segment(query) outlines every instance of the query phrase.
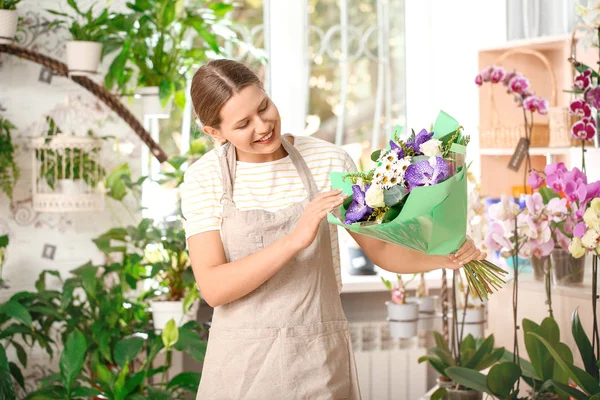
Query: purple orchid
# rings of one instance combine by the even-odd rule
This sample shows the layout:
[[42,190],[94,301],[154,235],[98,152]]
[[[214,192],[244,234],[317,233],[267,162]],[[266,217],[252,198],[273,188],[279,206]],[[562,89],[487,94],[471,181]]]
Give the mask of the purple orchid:
[[582,100],[574,100],[570,105],[569,110],[570,114],[574,115],[580,118],[589,117],[591,116],[591,111],[590,107],[587,103]]
[[495,67],[492,72],[490,77],[490,81],[493,83],[498,83],[502,81],[506,75],[506,71],[501,67]]
[[513,69],[512,71],[507,73],[502,81],[502,83],[504,86],[508,86],[510,81],[516,76],[518,75],[517,71]]
[[564,185],[563,178],[564,174],[568,171],[563,162],[546,165],[545,170],[547,185],[553,190],[558,193],[561,193],[564,189]]
[[600,108],[600,86],[596,86],[596,87],[588,91],[585,96],[586,100],[589,104],[590,105],[595,108],[598,109]]
[[523,102],[523,108],[529,111],[533,112],[537,112],[541,115],[547,114],[549,105],[547,100],[536,96],[528,96]]
[[545,182],[545,181],[544,177],[540,175],[537,171],[533,170],[530,173],[530,175],[528,180],[528,184],[531,188],[535,190],[542,186]]
[[433,137],[434,133],[432,132],[427,132],[427,130],[426,129],[422,129],[416,136],[414,140],[414,142],[407,142],[406,145],[414,150],[417,155],[418,155],[422,154],[420,150],[420,145],[428,141]]
[[368,217],[374,210],[366,204],[365,195],[366,191],[369,189],[370,185],[366,185],[365,189],[366,190],[362,191],[359,185],[352,185],[353,195],[353,200],[348,209],[346,213],[346,219],[345,224],[350,224],[361,221],[366,216]]
[[516,94],[522,95],[529,89],[530,85],[530,83],[528,79],[521,75],[517,74],[510,81],[508,85],[510,91]]
[[390,148],[392,153],[393,151],[396,155],[398,160],[399,160],[405,157],[404,151],[401,147],[392,140],[390,140]]
[[592,140],[595,135],[597,130],[595,121],[591,118],[586,117],[575,123],[572,127],[572,135],[575,139],[584,140]]
[[584,223],[586,222],[579,222],[574,229],[573,234],[575,237],[582,238],[588,229],[586,224]]
[[576,77],[573,86],[577,89],[586,91],[585,90],[590,86],[591,82],[591,70],[585,70],[585,71]]
[[433,157],[428,160],[423,161],[410,165],[405,172],[405,178],[411,190],[416,187],[434,185],[446,179],[449,175],[449,164],[441,157]]

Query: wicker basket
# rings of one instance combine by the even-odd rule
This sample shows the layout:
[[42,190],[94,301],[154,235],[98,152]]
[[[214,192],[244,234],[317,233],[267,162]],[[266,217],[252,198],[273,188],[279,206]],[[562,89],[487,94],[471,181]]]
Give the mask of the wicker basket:
[[[515,148],[518,142],[521,138],[526,136],[524,124],[510,125],[502,125],[495,105],[493,86],[489,84],[490,109],[493,120],[492,127],[487,129],[482,129],[480,133],[480,148]],[[538,58],[544,65],[550,76],[550,81],[552,85],[551,105],[556,106],[556,80],[554,72],[548,59],[540,52],[528,49],[514,49],[503,53],[494,63],[494,65],[499,65],[509,57],[515,55],[529,55]],[[530,147],[548,147],[550,142],[550,137],[549,126],[546,124],[534,124],[533,127]]]

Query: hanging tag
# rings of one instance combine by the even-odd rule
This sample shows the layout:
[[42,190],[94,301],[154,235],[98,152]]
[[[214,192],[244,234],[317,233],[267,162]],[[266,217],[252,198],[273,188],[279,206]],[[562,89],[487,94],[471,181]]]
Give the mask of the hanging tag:
[[519,170],[524,160],[527,155],[529,147],[529,140],[526,138],[521,138],[519,141],[515,150],[508,165],[508,168],[515,171]]

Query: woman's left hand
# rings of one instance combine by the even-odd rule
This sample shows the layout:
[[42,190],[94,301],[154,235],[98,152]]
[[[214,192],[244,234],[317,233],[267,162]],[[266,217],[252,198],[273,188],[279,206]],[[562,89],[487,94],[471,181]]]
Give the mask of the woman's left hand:
[[470,237],[467,237],[467,240],[456,253],[449,255],[450,260],[455,264],[457,268],[471,261],[476,260],[482,260],[486,258],[487,254],[476,247],[473,241]]

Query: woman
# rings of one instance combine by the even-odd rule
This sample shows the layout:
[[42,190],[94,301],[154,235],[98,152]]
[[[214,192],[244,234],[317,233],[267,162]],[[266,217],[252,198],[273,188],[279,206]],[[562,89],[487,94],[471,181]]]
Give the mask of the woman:
[[[208,400],[231,399],[359,399],[360,395],[348,329],[339,294],[339,254],[336,230],[323,219],[344,201],[340,191],[330,191],[329,173],[336,171],[356,171],[353,162],[343,150],[327,142],[311,137],[282,136],[279,111],[266,94],[258,77],[242,64],[228,60],[210,61],[195,74],[190,88],[193,105],[205,133],[223,145],[203,156],[188,169],[182,189],[182,205],[190,256],[197,283],[204,299],[214,310],[206,357],[197,399]],[[416,273],[441,268],[459,268],[465,262],[486,257],[469,241],[453,256],[430,256],[364,236],[350,233],[374,263],[387,270],[399,273]]]

